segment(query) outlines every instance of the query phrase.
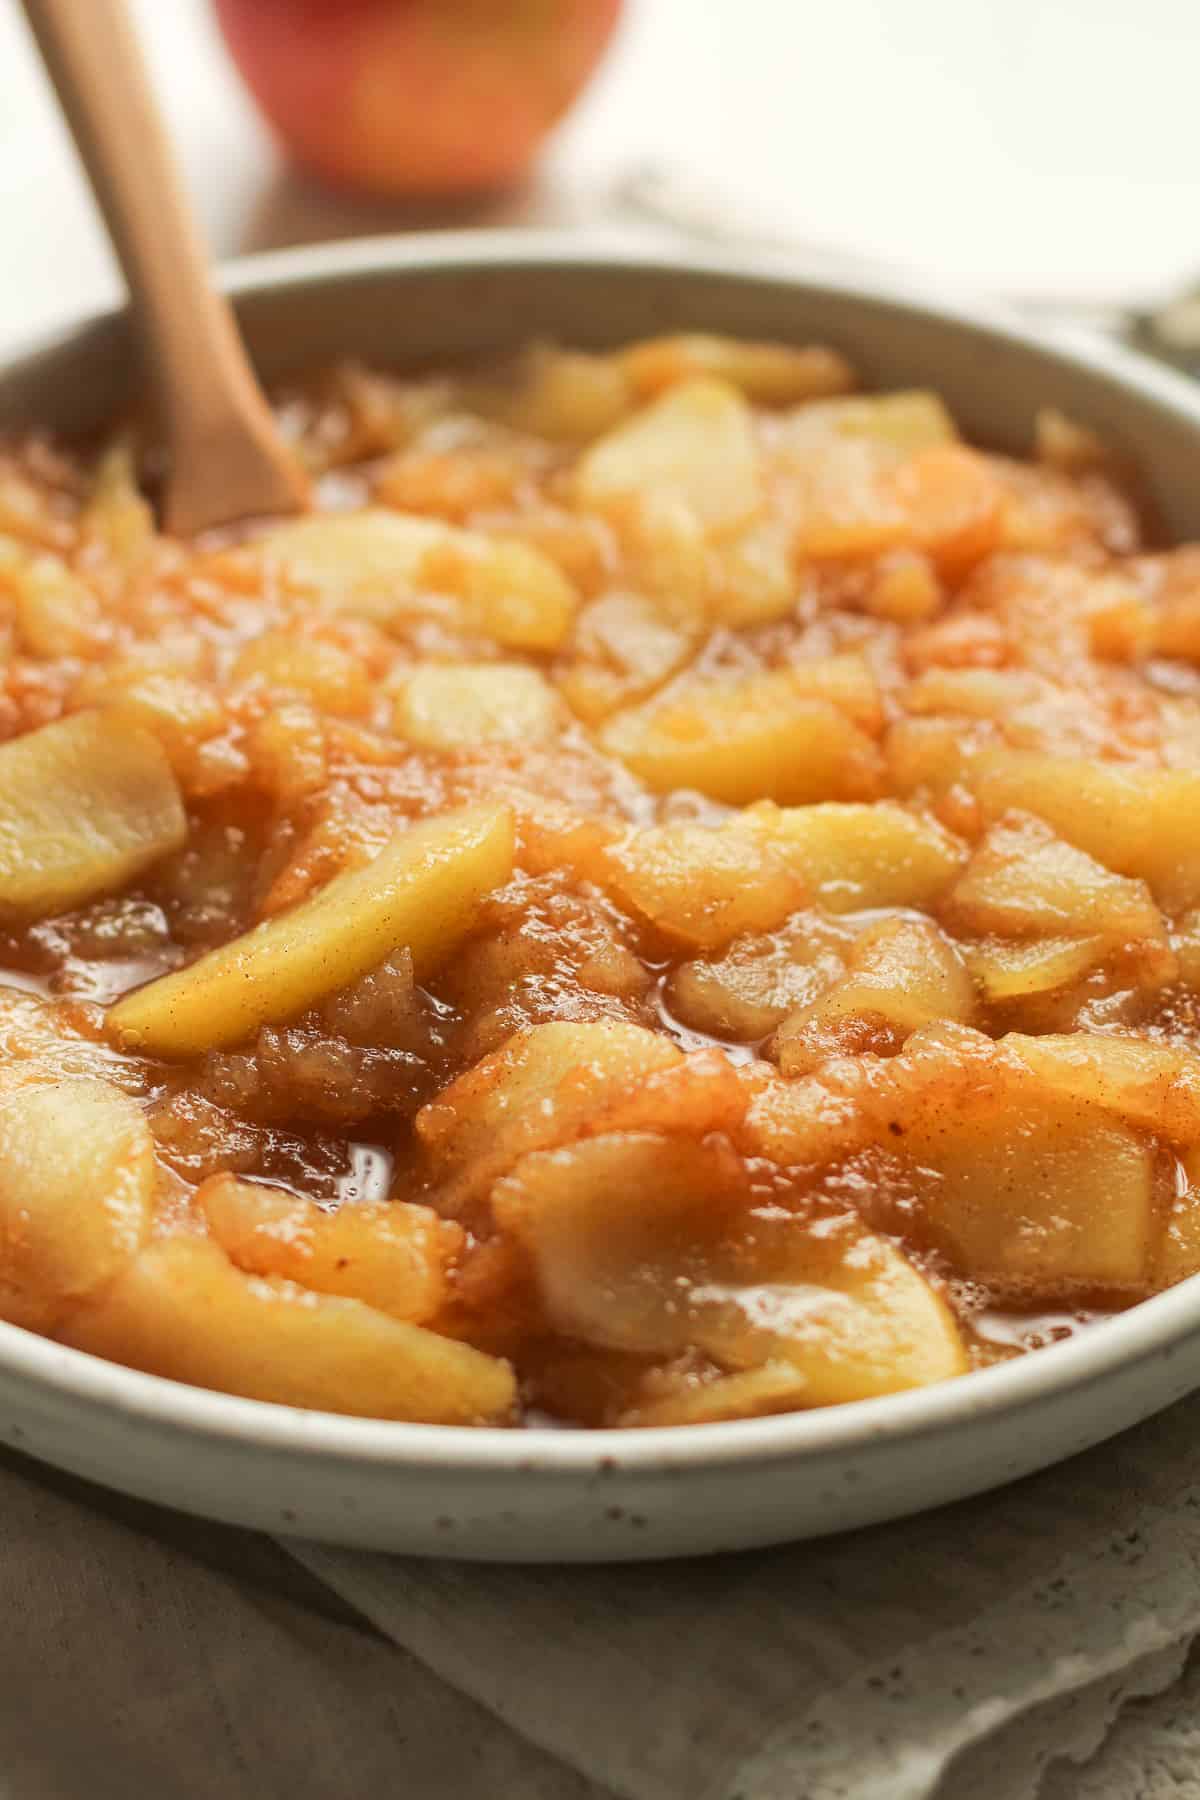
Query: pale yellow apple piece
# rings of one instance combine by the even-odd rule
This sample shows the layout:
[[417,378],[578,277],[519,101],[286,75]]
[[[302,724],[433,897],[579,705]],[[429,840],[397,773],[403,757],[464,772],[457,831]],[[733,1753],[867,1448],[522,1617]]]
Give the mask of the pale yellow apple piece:
[[229,1175],[217,1175],[203,1185],[196,1197],[212,1235],[238,1267],[251,1274],[280,1276],[315,1291],[354,1298],[396,1317],[420,1324],[433,1316],[447,1299],[449,1270],[466,1242],[461,1227],[438,1217],[430,1208],[398,1201],[345,1202],[332,1212],[299,1195]]
[[6,590],[14,605],[17,641],[22,650],[35,657],[49,659],[67,656],[87,656],[96,649],[101,613],[98,597],[61,557],[48,552],[22,552],[12,539],[0,539],[0,591]]
[[624,499],[651,492],[678,498],[708,528],[727,529],[751,518],[763,503],[759,450],[755,440],[751,412],[743,396],[727,382],[702,377],[673,386],[662,397],[592,445],[578,463],[575,475],[576,498],[583,507],[603,510]]
[[751,1041],[764,1038],[789,1014],[811,1004],[842,975],[854,932],[816,911],[803,911],[774,933],[751,931],[733,941],[721,957],[684,963],[673,970],[665,990],[672,1010],[687,1026],[722,1039]]
[[786,803],[869,798],[878,790],[882,764],[874,740],[832,701],[804,693],[802,681],[790,671],[773,671],[736,679],[679,681],[643,705],[614,713],[598,735],[601,744],[657,792],[690,787],[712,798],[736,805],[767,798]]
[[1036,814],[1065,839],[1113,871],[1145,880],[1160,903],[1173,913],[1200,902],[1200,773],[1182,769],[1158,770],[1017,750],[988,750],[969,758],[964,773],[977,797],[985,819],[991,823],[1013,807]]
[[386,623],[420,591],[422,567],[428,555],[454,543],[458,534],[451,525],[422,516],[375,507],[356,512],[308,517],[273,529],[257,543],[257,550],[270,572],[313,592],[330,610],[355,614]]
[[117,1055],[107,1043],[95,1041],[80,1030],[81,1021],[70,1004],[49,1001],[25,991],[0,985],[0,1096],[20,1088],[93,1077],[135,1094],[143,1089],[146,1071],[137,1059]]
[[816,899],[830,912],[899,906],[923,908],[948,888],[965,860],[965,845],[935,820],[886,801],[869,804],[834,802],[781,808],[766,800],[745,812],[745,823],[779,841],[805,875]]
[[1050,937],[1025,940],[990,939],[978,944],[961,945],[965,960],[986,1001],[997,1004],[1058,991],[1078,983],[1103,960],[1111,945],[1102,935],[1080,937]]
[[818,448],[838,439],[862,439],[900,458],[959,441],[959,433],[942,399],[930,390],[901,390],[885,394],[841,397],[801,406],[780,422],[779,439],[788,449]]
[[789,664],[784,672],[794,692],[804,698],[828,700],[864,731],[872,735],[878,735],[884,721],[883,706],[878,682],[866,658],[857,653],[841,653],[827,656],[811,657]]
[[820,1076],[784,1080],[774,1074],[755,1084],[737,1140],[749,1155],[762,1156],[782,1166],[822,1168],[843,1161],[871,1145],[876,1127],[854,1096],[838,1093],[826,1080],[831,1065],[827,1065]]
[[619,357],[563,349],[552,344],[534,344],[493,380],[468,383],[464,396],[472,411],[504,424],[514,431],[567,444],[582,444],[617,426],[631,411],[637,396]]
[[1053,683],[1028,671],[969,667],[961,668],[934,666],[908,684],[903,693],[903,705],[906,713],[923,717],[958,713],[972,719],[1005,721],[1020,708],[1042,701],[1052,702],[1057,694]]
[[917,804],[926,804],[943,796],[955,786],[968,784],[968,771],[974,754],[968,725],[956,719],[902,717],[889,726],[884,734],[883,745],[889,789],[895,795]]
[[855,386],[854,367],[837,352],[820,345],[795,346],[769,341],[758,341],[705,333],[682,333],[638,341],[619,353],[619,363],[641,394],[652,395],[683,380],[706,374],[731,383],[752,400],[768,406],[782,406],[844,393]]
[[1192,1148],[1185,1152],[1178,1163],[1183,1187],[1174,1197],[1167,1213],[1155,1264],[1154,1287],[1165,1288],[1200,1273],[1200,1148]]
[[567,639],[581,600],[578,590],[561,568],[533,544],[506,538],[464,533],[439,566],[436,558],[426,565],[426,576],[434,585],[440,580],[461,596],[462,621],[467,630],[489,638],[506,649],[546,654],[560,649]]
[[139,1104],[115,1087],[101,1080],[77,1079],[21,1089],[0,1100],[0,1318],[41,1331],[53,1330],[78,1303],[113,1280],[137,1252],[150,1230],[156,1169],[151,1135]]
[[586,1022],[552,1021],[519,1032],[452,1083],[417,1115],[416,1128],[430,1155],[436,1175],[449,1184],[438,1196],[445,1207],[461,1204],[484,1191],[525,1152],[569,1140],[620,1099],[636,1094],[656,1071],[684,1065],[683,1053],[664,1035],[621,1020],[608,1019]]
[[734,826],[714,827],[680,823],[633,831],[605,855],[606,881],[621,900],[674,939],[696,949],[718,949],[745,931],[771,931],[806,901],[806,885],[765,837]]
[[374,506],[358,512],[314,517],[276,528],[258,543],[267,571],[315,594],[323,607],[391,627],[430,611],[443,613],[451,624],[483,634],[513,649],[553,650],[565,639],[579,602],[578,592],[556,564],[532,546],[461,529],[424,516]]
[[480,805],[438,817],[398,833],[370,864],[341,872],[313,896],[179,970],[127,995],[108,1014],[109,1033],[121,1044],[168,1057],[184,1057],[239,1043],[261,1025],[291,1020],[325,996],[358,980],[398,948],[410,949],[418,979],[452,952],[472,928],[484,898],[511,876],[514,851],[514,823],[508,807]]
[[885,921],[863,933],[849,950],[844,973],[811,1004],[786,1017],[776,1033],[773,1050],[784,1075],[808,1074],[831,1055],[858,1047],[846,1037],[860,1027],[870,1033],[871,1048],[886,1052],[897,1050],[914,1031],[946,1019],[969,1025],[978,1007],[974,981],[956,949],[932,921],[903,917]]
[[540,672],[524,665],[491,663],[463,664],[425,666],[402,678],[393,705],[393,725],[398,735],[422,748],[451,751],[489,743],[540,743],[554,738],[563,723],[563,705]]
[[1060,1295],[1071,1288],[1142,1291],[1150,1278],[1157,1230],[1153,1144],[1096,1102],[1062,1092],[1033,1074],[1020,1057],[973,1030],[942,1026],[914,1035],[900,1055],[887,1064],[888,1081],[863,1094],[879,1138],[908,1163],[918,1205],[906,1215],[910,1227],[922,1219],[933,1241],[960,1272],[997,1289],[1033,1297]]
[[497,1187],[492,1200],[501,1228],[517,1236],[532,1259],[546,1313],[557,1330],[601,1347],[666,1356],[696,1347],[732,1371],[784,1360],[805,1376],[804,1405],[830,1404],[891,1392],[960,1374],[967,1366],[960,1335],[947,1304],[892,1243],[876,1235],[854,1214],[817,1218],[772,1207],[755,1211],[745,1165],[719,1142],[687,1142],[649,1133],[604,1135],[563,1149],[528,1155]]
[[310,698],[320,709],[355,717],[368,711],[373,694],[365,659],[334,643],[281,630],[262,634],[242,647],[233,670],[233,679],[240,683],[260,683],[269,688],[297,693]]
[[1144,881],[1120,876],[1052,831],[1040,818],[1009,813],[992,827],[942,904],[941,915],[959,935],[1029,938],[1100,934],[1115,945],[1156,944],[1169,955],[1165,923]]
[[613,1422],[623,1427],[640,1427],[721,1422],[742,1418],[759,1417],[802,1408],[811,1404],[807,1371],[783,1360],[732,1374],[663,1384],[667,1391],[648,1399],[640,1399]]
[[[739,630],[767,624],[790,616],[805,588],[794,562],[789,535],[781,519],[768,516],[708,547],[706,562],[707,612],[713,621]],[[830,662],[842,660],[831,656]]]
[[1139,1039],[1080,1032],[1027,1036],[1013,1032],[1000,1039],[1001,1045],[1018,1056],[1036,1075],[1061,1094],[1092,1102],[1120,1115],[1131,1124],[1159,1133],[1176,1145],[1200,1145],[1200,1056],[1184,1050]]
[[642,595],[616,590],[605,593],[586,606],[577,617],[573,641],[576,656],[556,676],[559,690],[572,711],[589,724],[597,724],[619,707],[640,700],[662,686],[686,661],[696,642],[696,631],[688,621],[669,616],[658,604]]
[[164,751],[149,732],[114,720],[100,710],[83,712],[0,745],[0,921],[56,914],[123,887],[185,841],[187,824],[179,789]]
[[465,1425],[508,1423],[516,1396],[512,1366],[467,1345],[384,1314],[358,1300],[313,1293],[289,1281],[243,1274],[214,1242],[181,1236],[152,1242],[94,1301],[77,1312],[60,1336],[74,1347],[171,1379],[260,1400],[376,1418]]

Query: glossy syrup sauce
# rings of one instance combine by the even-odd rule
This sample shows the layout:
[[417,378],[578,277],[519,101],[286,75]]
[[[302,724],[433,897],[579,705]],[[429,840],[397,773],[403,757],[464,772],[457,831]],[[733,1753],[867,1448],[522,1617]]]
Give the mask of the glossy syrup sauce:
[[[133,957],[83,957],[71,954],[50,970],[37,971],[0,962],[0,989],[9,988],[43,999],[76,1001],[99,1007],[179,964],[181,957],[173,945],[164,952]],[[295,1176],[262,1174],[263,1183],[303,1197],[314,1198],[327,1207],[386,1200],[391,1190],[395,1157],[393,1150],[382,1143],[346,1138],[342,1155],[344,1167],[331,1166],[327,1152],[315,1151],[311,1170],[306,1168],[301,1139]],[[102,1041],[89,1045],[89,1056],[96,1061],[110,1060],[115,1067],[121,1060]],[[310,1173],[318,1178],[316,1190],[304,1177]]]
[[[769,1008],[696,998],[709,972],[679,980],[724,949],[682,930],[704,890],[652,892],[650,857],[609,886],[594,872],[605,845],[678,824],[721,829],[745,804],[900,800],[979,851],[986,824],[957,785],[938,804],[911,799],[940,790],[922,760],[943,728],[956,755],[965,745],[1011,742],[1056,757],[1200,767],[1199,675],[1184,662],[1089,652],[1092,613],[1115,611],[1105,571],[1138,548],[1136,516],[1104,473],[991,459],[942,440],[927,401],[892,397],[886,417],[861,432],[873,402],[853,397],[844,422],[752,407],[767,525],[785,528],[795,564],[781,599],[772,596],[769,531],[703,538],[703,572],[670,509],[604,513],[577,501],[575,448],[490,415],[482,388],[425,388],[349,368],[283,400],[287,431],[317,473],[320,511],[352,514],[365,504],[442,519],[492,545],[506,535],[554,546],[576,592],[573,636],[505,646],[501,662],[520,662],[552,689],[559,722],[550,748],[409,743],[411,723],[394,723],[394,697],[424,663],[474,665],[497,657],[449,544],[436,557],[430,596],[381,625],[371,612],[377,595],[326,617],[253,551],[267,522],[192,547],[199,561],[181,561],[110,474],[95,500],[88,472],[30,461],[41,531],[98,589],[105,631],[15,663],[0,738],[30,732],[72,709],[128,702],[123,683],[145,671],[190,821],[183,855],[142,888],[0,939],[0,985],[58,1002],[63,1073],[97,1057],[148,1114],[164,1175],[159,1209],[193,1200],[214,1177],[286,1191],[326,1212],[387,1199],[443,1205],[461,1241],[434,1329],[511,1360],[521,1383],[515,1419],[528,1424],[620,1418],[743,1369],[700,1336],[680,1349],[610,1351],[622,1336],[605,1324],[593,1341],[529,1303],[522,1220],[490,1236],[458,1192],[462,1172],[434,1130],[436,1101],[511,1039],[548,1023],[619,1021],[656,1030],[685,1052],[717,1052],[746,1075],[743,1093],[781,1059],[774,1035],[723,1036]],[[434,971],[411,1006],[355,1019],[353,995],[271,1025],[230,1048],[218,1037],[188,1064],[121,1057],[104,1043],[104,1007],[288,908],[400,825],[511,790],[523,849],[510,881],[494,888],[478,932]],[[768,1135],[734,1145],[769,1241],[771,1181],[891,1237],[917,1269],[937,1276],[976,1367],[1073,1338],[1123,1306],[1127,1287],[1096,1294],[1043,1283],[1054,1302],[1025,1306],[953,1275],[913,1228],[939,1170],[905,1159],[880,1118],[864,1150],[776,1164]],[[702,796],[713,770],[701,760],[667,780],[653,734],[608,739],[613,710],[634,721],[641,705],[636,675],[645,646],[611,601],[666,584],[672,605],[650,606],[687,730],[703,746],[709,721],[704,697],[745,686],[744,717],[768,724],[781,678],[817,671],[859,748],[800,790],[748,751],[753,792]],[[1124,953],[1058,1012],[1036,998],[1001,1015],[981,977],[971,1018],[975,1037],[1134,1028],[1152,1040],[1200,1047],[1199,985],[1156,983],[1148,952],[1141,995]],[[758,1279],[752,1253],[741,1284],[681,1264],[663,1282],[666,1316],[689,1284],[712,1316],[746,1314],[746,1335],[804,1334],[805,1281]],[[987,957],[989,926],[899,904],[855,911],[873,884],[829,880],[794,893],[796,932],[827,900],[834,933],[940,920],[952,942]],[[649,381],[653,398],[664,352],[634,352],[628,371],[589,363],[588,416],[598,380]],[[310,702],[298,707],[288,660],[292,639],[325,650]],[[894,405],[935,442],[900,458],[916,485],[894,484]],[[158,704],[159,660],[193,714]],[[826,520],[810,475],[835,477],[839,507]],[[937,1104],[960,1104],[949,1058],[934,1078]],[[697,1106],[692,1140],[734,1129]],[[606,1266],[592,1297],[623,1323]],[[764,912],[728,935],[768,939],[776,930]],[[803,1079],[805,1055],[827,1055],[816,1034],[783,1073]],[[1131,588],[1175,578],[1130,564]],[[141,541],[135,581],[122,563],[131,530]],[[266,678],[254,656],[264,636],[275,646]],[[847,1030],[844,1055],[877,1053]],[[1035,1203],[1029,1184],[1014,1194],[1014,1216]],[[963,500],[971,531],[937,497]],[[680,595],[705,623],[675,618]]]
[[[1114,1309],[1087,1305],[1046,1308],[999,1304],[975,1283],[953,1280],[949,1283],[974,1364],[980,1367],[1068,1340],[1113,1316]],[[325,1208],[387,1200],[404,1162],[396,1147],[378,1141],[344,1138],[338,1167],[331,1167],[325,1147],[314,1143],[311,1164],[291,1132],[279,1136],[295,1143],[286,1172],[258,1174],[262,1184],[316,1200]],[[52,973],[33,973],[29,969],[0,964],[0,987],[14,988],[42,998],[72,998],[99,1004],[159,974],[178,958],[147,955],[140,959],[71,958]],[[739,1043],[693,1029],[675,1016],[665,995],[671,964],[664,963],[656,973],[651,999],[658,1024],[684,1051],[719,1050],[734,1064],[748,1065],[760,1057],[764,1043]],[[525,1422],[562,1429],[575,1429],[575,1422],[534,1407]],[[1180,1169],[1177,1185],[1186,1186],[1186,1177]],[[861,915],[862,924],[875,915]]]

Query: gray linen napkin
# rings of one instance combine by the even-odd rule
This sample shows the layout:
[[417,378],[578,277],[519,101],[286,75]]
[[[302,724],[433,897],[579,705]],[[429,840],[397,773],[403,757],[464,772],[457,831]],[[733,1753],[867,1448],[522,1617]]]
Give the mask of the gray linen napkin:
[[511,1568],[413,1561],[290,1543],[293,1556],[422,1663],[566,1765],[628,1800],[917,1800],[971,1793],[972,1800],[1019,1800],[1033,1794],[1054,1757],[1091,1755],[1125,1700],[1174,1682],[1200,1623],[1200,1400],[1188,1400],[1119,1439],[1008,1489],[891,1526],[790,1548],[688,1563],[601,1568]]
[[4,1800],[361,1800],[509,1800],[599,1800],[592,1784],[534,1748],[363,1623],[267,1539],[190,1520],[108,1494],[5,1454],[0,1455],[0,1793]]
[[1200,1631],[1200,1400],[1187,1401],[1111,1444],[996,1494],[842,1539],[705,1561],[598,1569],[504,1568],[384,1557],[256,1536],[181,1518],[0,1455],[0,1583],[9,1627],[0,1637],[0,1793],[4,1800],[177,1800],[348,1800],[400,1793],[425,1800],[960,1800],[1197,1800],[1200,1656],[1184,1669],[1189,1645]]

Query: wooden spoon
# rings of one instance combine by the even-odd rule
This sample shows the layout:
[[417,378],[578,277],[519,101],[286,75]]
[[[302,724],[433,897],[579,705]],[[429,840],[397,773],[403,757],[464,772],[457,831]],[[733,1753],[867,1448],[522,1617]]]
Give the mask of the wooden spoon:
[[308,481],[281,437],[247,359],[229,304],[212,286],[205,250],[181,184],[123,0],[24,0],[24,5],[135,302],[158,396],[168,459],[162,518],[167,531],[186,536],[252,516],[295,513],[309,503]]

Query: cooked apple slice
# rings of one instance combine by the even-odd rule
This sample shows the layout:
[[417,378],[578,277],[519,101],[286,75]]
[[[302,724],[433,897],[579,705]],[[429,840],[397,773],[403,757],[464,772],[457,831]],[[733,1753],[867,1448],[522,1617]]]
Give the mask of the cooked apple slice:
[[1102,935],[1075,938],[1067,936],[1015,941],[996,939],[961,946],[964,957],[985,999],[994,1005],[1049,994],[1074,986],[1103,961],[1112,946]]
[[21,649],[32,656],[49,660],[66,656],[89,657],[102,639],[101,607],[96,593],[79,577],[65,560],[50,552],[19,548],[14,540],[0,537],[0,586],[15,607],[16,640]]
[[[843,1161],[870,1146],[878,1128],[860,1104],[852,1083],[850,1094],[843,1094],[828,1079],[830,1070],[840,1065],[827,1064],[819,1076],[785,1080],[773,1074],[754,1082],[743,1123],[735,1139],[747,1155],[764,1157],[784,1167],[824,1168]],[[857,1077],[863,1065],[857,1059],[852,1066]]]
[[736,806],[765,798],[785,803],[869,798],[878,790],[882,768],[875,742],[832,701],[805,694],[801,678],[783,669],[728,680],[681,679],[643,705],[614,713],[599,734],[600,744],[659,793],[683,786]]
[[388,629],[431,610],[448,611],[451,621],[515,649],[555,649],[566,637],[580,597],[563,572],[532,546],[460,529],[436,520],[377,507],[353,513],[309,518],[275,529],[260,541],[259,550],[268,570],[315,594],[325,609],[370,619]]
[[809,909],[792,917],[782,929],[770,934],[755,929],[734,940],[723,956],[681,964],[671,974],[666,989],[672,1010],[689,1027],[723,1039],[751,1041],[764,1038],[790,1014],[811,1004],[844,973],[845,960],[855,936],[849,928]]
[[784,1075],[808,1074],[831,1055],[868,1048],[885,1054],[895,1050],[916,1030],[942,1020],[970,1023],[978,1006],[974,982],[957,951],[932,921],[912,918],[890,919],[862,933],[848,953],[846,971],[817,998],[785,1019],[774,1039],[774,1053]]
[[924,450],[958,442],[959,433],[941,398],[930,390],[899,390],[890,393],[839,398],[799,407],[780,422],[779,437],[784,448],[794,450],[826,447],[840,439],[865,439],[899,460]]
[[[767,516],[709,546],[706,561],[706,604],[701,617],[711,625],[725,625],[736,630],[769,624],[793,614],[803,585],[792,558],[789,536],[780,518]],[[828,663],[857,663],[869,678],[864,661],[856,656],[823,658]],[[877,689],[872,698],[878,703]]]
[[81,1079],[22,1089],[0,1100],[0,1318],[41,1331],[53,1330],[75,1305],[110,1282],[132,1259],[149,1233],[153,1203],[155,1170],[151,1133],[136,1101],[104,1081]]
[[1003,538],[1005,489],[988,459],[978,452],[959,445],[932,446],[916,453],[883,479],[890,498],[899,504],[905,518],[907,542],[931,558],[942,577],[954,581],[966,575],[972,566],[998,548]]
[[333,1213],[302,1197],[223,1173],[204,1183],[196,1197],[212,1235],[238,1267],[251,1274],[282,1277],[315,1291],[358,1299],[392,1316],[418,1324],[432,1317],[447,1299],[448,1271],[466,1241],[461,1227],[438,1217],[430,1208],[398,1201],[344,1203]]
[[163,749],[147,731],[114,720],[103,711],[87,711],[21,736],[0,747],[0,919],[18,919],[57,914],[125,886],[163,856],[183,845],[187,824],[179,789]]
[[626,498],[646,493],[666,495],[682,501],[705,527],[725,529],[748,520],[762,505],[760,462],[750,410],[743,396],[726,381],[699,377],[673,387],[650,406],[596,442],[579,461],[575,475],[576,494],[583,507],[603,510]]
[[635,1093],[651,1074],[684,1063],[683,1053],[661,1034],[621,1020],[586,1022],[551,1021],[518,1033],[456,1080],[418,1114],[415,1129],[429,1151],[437,1176],[450,1184],[441,1201],[449,1206],[482,1192],[526,1151],[569,1140],[617,1100]]
[[1012,1050],[964,1027],[944,1026],[914,1035],[902,1053],[887,1064],[887,1080],[864,1085],[861,1102],[873,1114],[877,1138],[907,1161],[916,1204],[904,1213],[908,1229],[925,1224],[932,1240],[962,1273],[1002,1291],[1052,1296],[1074,1287],[1142,1291],[1149,1280],[1158,1228],[1154,1189],[1155,1147],[1104,1106],[1048,1085]]
[[695,645],[696,631],[692,623],[673,617],[645,596],[613,589],[589,603],[576,618],[573,642],[576,656],[557,676],[559,689],[570,708],[587,723],[597,724],[620,706],[640,700],[658,688],[683,665]]
[[1174,1047],[1141,1040],[1083,1032],[1026,1036],[1013,1032],[1000,1039],[1002,1047],[1015,1053],[1037,1076],[1061,1094],[1094,1103],[1120,1115],[1131,1124],[1159,1133],[1176,1145],[1200,1145],[1200,1056]]
[[90,1304],[79,1310],[59,1336],[73,1346],[161,1376],[256,1399],[376,1418],[468,1425],[507,1422],[516,1394],[510,1364],[416,1325],[405,1323],[352,1299],[314,1294],[286,1280],[248,1276],[237,1269],[214,1242],[177,1236],[152,1243]]
[[701,1139],[715,1132],[733,1140],[742,1128],[755,1079],[751,1071],[733,1064],[721,1048],[711,1047],[685,1052],[679,1061],[649,1072],[640,1083],[604,1096],[577,1137],[646,1130]]
[[863,804],[833,802],[782,808],[766,800],[746,810],[744,823],[776,840],[804,873],[818,902],[831,912],[898,906],[925,907],[948,887],[963,864],[966,852],[962,843],[931,817],[919,815],[891,802]]
[[615,1419],[600,1421],[627,1427],[644,1427],[718,1422],[769,1415],[801,1408],[811,1404],[808,1375],[804,1369],[782,1360],[733,1374],[661,1382],[665,1392],[638,1399]]
[[297,636],[293,631],[267,631],[240,648],[231,676],[237,684],[257,684],[269,690],[280,690],[310,698],[321,711],[358,718],[368,712],[375,694],[365,659],[336,643],[324,638]]
[[710,334],[684,333],[636,342],[620,353],[619,364],[642,395],[654,395],[680,382],[701,376],[716,377],[733,385],[750,399],[772,407],[822,399],[847,392],[855,386],[854,368],[839,353],[820,345],[798,347],[770,341],[756,341]]
[[1176,1193],[1168,1210],[1156,1258],[1153,1284],[1158,1290],[1200,1273],[1200,1149],[1192,1148],[1181,1157],[1179,1167],[1183,1177],[1182,1189]]
[[508,426],[514,432],[576,446],[616,426],[630,412],[637,396],[619,357],[564,349],[554,344],[536,343],[525,350],[493,379],[470,382],[463,395],[469,410]]
[[393,710],[393,724],[398,736],[427,749],[451,751],[486,743],[539,743],[554,738],[563,720],[562,704],[539,671],[522,665],[485,663],[422,667],[405,678],[398,688]]
[[559,1332],[610,1349],[669,1356],[697,1347],[731,1371],[784,1361],[803,1375],[805,1405],[832,1404],[931,1382],[965,1371],[967,1358],[949,1307],[897,1248],[869,1230],[854,1213],[819,1218],[773,1206],[756,1209],[748,1170],[720,1141],[687,1142],[649,1133],[603,1135],[566,1148],[529,1155],[497,1186],[492,1200],[501,1228],[516,1235],[531,1256],[548,1316]]
[[1200,893],[1200,773],[1186,769],[1156,770],[1021,750],[987,750],[968,759],[964,772],[989,823],[1014,807],[1037,815],[1066,840],[1111,870],[1145,880],[1159,902],[1173,912],[1198,903]]
[[678,823],[632,831],[605,855],[606,882],[623,901],[672,938],[695,949],[718,949],[743,932],[773,930],[804,903],[807,896],[805,884],[765,837],[733,826],[715,827]]
[[28,1087],[95,1077],[134,1094],[144,1086],[145,1069],[136,1059],[117,1055],[107,1043],[97,1041],[80,1029],[83,1022],[69,1003],[48,1001],[30,993],[0,985],[0,1095]]
[[513,538],[490,538],[483,534],[462,533],[456,542],[424,564],[424,579],[459,596],[464,627],[514,651],[551,652],[561,648],[568,635],[580,601],[579,591],[560,567],[532,544]]
[[951,928],[963,935],[1024,938],[1100,934],[1117,945],[1154,944],[1168,951],[1164,921],[1144,882],[1119,875],[1060,837],[1037,817],[1009,813],[991,828],[943,903],[942,914]]
[[261,1025],[289,1021],[327,995],[362,977],[398,948],[410,949],[418,978],[451,953],[471,929],[483,898],[510,877],[514,852],[514,822],[508,808],[482,804],[436,818],[399,833],[370,864],[345,871],[291,911],[278,914],[184,968],[131,993],[108,1012],[108,1029],[119,1043],[167,1057],[184,1057],[239,1043]]
[[884,721],[883,705],[878,680],[865,657],[853,652],[825,656],[811,656],[788,665],[784,672],[795,693],[801,697],[828,700],[864,731],[878,736]]
[[258,542],[258,552],[271,569],[314,593],[332,609],[387,620],[400,597],[409,597],[417,587],[426,556],[454,539],[454,529],[439,521],[380,507],[357,512],[307,518],[276,528]]

